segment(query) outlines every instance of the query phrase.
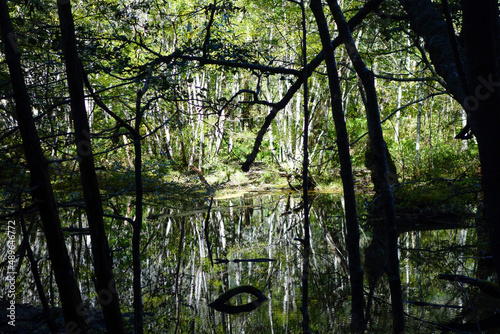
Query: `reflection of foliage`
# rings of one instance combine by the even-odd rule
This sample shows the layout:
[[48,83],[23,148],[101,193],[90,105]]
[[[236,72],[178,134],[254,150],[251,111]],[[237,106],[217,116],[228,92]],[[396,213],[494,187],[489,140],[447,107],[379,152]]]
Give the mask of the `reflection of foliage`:
[[[268,303],[248,314],[249,318],[232,320],[234,328],[255,328],[260,332],[268,329],[269,317],[268,305],[272,306],[273,323],[280,328],[286,327],[295,332],[300,331],[301,316],[298,303],[300,274],[296,266],[302,261],[295,237],[300,234],[301,212],[285,214],[288,200],[286,195],[240,197],[214,201],[209,223],[209,235],[215,257],[222,256],[227,259],[274,258],[276,262],[219,264],[212,267],[207,256],[203,230],[206,206],[195,206],[201,210],[193,210],[193,204],[180,203],[166,197],[157,197],[151,193],[146,198],[148,217],[144,223],[143,253],[144,267],[143,283],[145,313],[155,315],[146,317],[147,325],[151,330],[172,330],[172,320],[179,304],[180,316],[180,327],[188,330],[194,325],[198,332],[203,333],[205,328],[223,328],[221,317],[210,317],[206,305],[221,293],[236,285],[237,279],[242,284],[258,286],[270,299]],[[333,332],[345,332],[350,316],[346,305],[350,298],[347,269],[341,199],[338,195],[323,195],[316,196],[313,202],[311,225],[314,253],[311,263],[310,303],[314,326],[318,331],[327,329]],[[400,253],[405,297],[409,300],[444,304],[449,301],[458,304],[455,287],[434,279],[440,273],[458,272],[466,274],[473,273],[476,265],[476,237],[473,230],[407,232],[400,237]],[[116,276],[124,313],[131,310],[132,300],[126,297],[131,291],[131,224],[126,220],[107,217],[106,223]],[[384,277],[376,289],[373,315],[378,321],[371,324],[371,332],[386,332],[390,327],[388,302],[388,287]],[[78,235],[68,235],[74,248],[74,261],[79,263],[77,272],[84,287],[83,293],[92,297],[91,270],[88,251]],[[116,216],[134,217],[132,198],[121,196],[106,200],[104,213]],[[409,304],[410,315],[420,316],[423,311],[426,320],[447,322],[456,314],[448,310],[422,309]],[[64,226],[77,226],[82,219],[82,210],[64,209]],[[298,205],[301,196],[292,196],[290,206]],[[411,319],[408,328],[417,328],[419,323]],[[49,270],[47,262],[42,262],[42,272]],[[177,278],[179,286],[177,300],[174,287]],[[179,260],[181,265],[178,277],[175,268]],[[223,249],[222,231],[226,238],[226,245]],[[184,228],[184,239],[180,238],[180,228]],[[326,230],[331,235],[330,241],[325,238]],[[48,274],[43,282],[50,282]],[[179,243],[183,245],[179,255]],[[186,209],[178,209],[185,204]]]
[[424,213],[449,212],[457,214],[472,214],[471,210],[476,200],[476,194],[478,190],[476,183],[469,179],[447,179],[439,178],[424,182],[408,182],[395,189],[394,193],[398,212],[407,212]]

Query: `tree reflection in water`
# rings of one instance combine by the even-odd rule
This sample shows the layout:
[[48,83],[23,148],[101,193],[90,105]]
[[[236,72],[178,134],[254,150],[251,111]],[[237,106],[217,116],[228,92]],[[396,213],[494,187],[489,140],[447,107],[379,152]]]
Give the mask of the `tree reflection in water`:
[[[143,290],[146,332],[174,333],[176,326],[179,332],[212,333],[296,333],[301,331],[300,292],[302,260],[301,247],[296,239],[302,235],[302,215],[300,194],[282,192],[269,194],[248,193],[232,198],[213,198],[212,209],[208,212],[208,202],[195,204],[191,208],[179,209],[150,201],[145,213],[146,218],[142,240]],[[408,332],[431,331],[442,324],[483,318],[483,313],[499,308],[498,301],[490,300],[487,307],[477,308],[478,301],[485,301],[480,290],[464,287],[460,290],[448,281],[435,279],[440,274],[461,274],[467,276],[474,271],[478,263],[475,228],[453,228],[445,230],[413,231],[406,226],[399,239],[401,270]],[[310,307],[311,331],[319,333],[348,333],[350,312],[350,294],[342,199],[341,195],[316,193],[311,201],[311,230]],[[131,226],[126,221],[108,217],[107,222],[116,276],[117,289],[122,301],[122,308],[125,315],[132,311]],[[100,318],[92,282],[88,235],[76,228],[81,225],[82,213],[80,209],[65,212],[64,219],[68,231],[67,240],[83,294],[96,322]],[[269,300],[250,312],[233,315],[216,311],[207,306],[226,291],[240,286],[256,286]],[[367,333],[391,332],[392,321],[387,278],[383,274],[373,289],[373,305]],[[18,302],[37,304],[37,298],[32,289],[31,276],[23,265],[19,275],[28,278],[20,281]],[[57,299],[47,262],[41,262],[42,280],[56,304]],[[368,223],[360,219],[362,252],[371,245],[373,231]],[[32,246],[38,259],[46,254],[44,243],[40,242],[40,234],[32,234]],[[243,293],[231,298],[231,305],[244,305],[255,301],[253,294]],[[113,211],[122,213],[131,212],[131,200],[123,199],[113,204]],[[365,301],[374,278],[365,276]],[[360,198],[358,211],[361,218],[365,216],[365,202]],[[463,307],[476,310],[474,314],[463,312]],[[219,261],[210,262],[208,244],[213,257]],[[365,270],[374,271],[374,267],[364,263]],[[457,305],[462,307],[441,307]]]

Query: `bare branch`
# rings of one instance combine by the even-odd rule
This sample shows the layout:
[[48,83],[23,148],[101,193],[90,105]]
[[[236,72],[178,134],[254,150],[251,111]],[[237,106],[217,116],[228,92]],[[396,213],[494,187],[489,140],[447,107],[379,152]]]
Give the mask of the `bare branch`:
[[[251,165],[254,161],[257,155],[264,136],[267,130],[279,111],[286,106],[301,86],[304,81],[303,71],[297,71],[298,78],[295,82],[289,89],[283,98],[279,102],[275,103],[272,109],[266,117],[264,122],[255,139],[253,150],[247,157],[241,168],[244,171],[248,171]],[[349,20],[348,25],[351,30],[355,29],[369,13],[377,9],[379,5],[384,1],[382,0],[371,0],[356,14]],[[307,76],[309,77],[321,63],[324,59],[324,51],[322,50],[307,66]],[[340,37],[336,37],[332,42],[334,49],[342,43]]]

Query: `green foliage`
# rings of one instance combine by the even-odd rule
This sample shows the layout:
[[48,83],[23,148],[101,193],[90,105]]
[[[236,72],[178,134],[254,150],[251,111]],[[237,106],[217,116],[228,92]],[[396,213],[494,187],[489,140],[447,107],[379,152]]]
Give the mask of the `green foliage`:
[[[301,171],[303,156],[303,92],[299,90],[285,107],[278,112],[260,144],[257,161],[246,175],[239,167],[253,149],[256,136],[269,114],[298,78],[293,74],[277,73],[279,68],[301,71],[303,63],[301,52],[301,10],[295,1],[258,0],[186,1],[106,1],[73,2],[78,48],[84,71],[96,96],[107,108],[99,106],[86,86],[85,90],[94,159],[106,213],[115,216],[134,217],[135,169],[134,140],[140,140],[142,147],[141,176],[148,203],[155,205],[143,223],[151,238],[144,242],[142,258],[164,257],[167,270],[148,283],[144,308],[151,310],[167,305],[169,311],[177,307],[171,287],[175,284],[175,271],[168,264],[187,261],[187,253],[201,251],[199,228],[202,224],[193,207],[206,209],[209,194],[197,175],[189,173],[188,165],[198,166],[209,183],[219,189],[244,186],[249,184],[287,186],[279,172]],[[381,11],[403,17],[394,20],[371,14],[353,33],[363,59],[375,74],[385,139],[404,185],[394,190],[399,211],[407,212],[468,214],[472,213],[479,181],[475,172],[478,162],[478,148],[472,139],[467,145],[453,139],[462,126],[462,109],[446,95],[418,40],[410,30],[399,2],[392,0],[382,2]],[[36,123],[58,203],[79,206],[83,202],[61,45],[55,1],[38,0],[9,3]],[[335,128],[333,124],[325,65],[320,64],[309,79],[310,136],[309,141],[311,171],[323,190],[337,191],[341,188]],[[17,196],[31,187],[17,124],[7,65],[0,63],[0,139],[0,193],[2,215],[17,210]],[[336,51],[344,113],[351,145],[351,160],[355,171],[364,171],[367,131],[365,108],[357,77],[341,45]],[[129,220],[105,218],[120,287],[124,290],[131,286],[131,224]],[[330,213],[315,240],[324,240],[325,229],[336,239],[343,227],[341,201],[320,201],[320,211],[334,207],[337,213]],[[265,239],[250,243],[242,239],[225,248],[220,256],[266,257]],[[307,60],[311,61],[322,49],[312,13],[306,8]],[[311,289],[318,297],[338,283],[338,273],[331,271],[320,267]],[[279,327],[294,332],[299,330],[299,312],[288,313],[274,306],[274,319]],[[235,241],[235,224],[246,225],[251,211],[232,213],[229,204],[226,211],[216,212],[223,218],[234,215],[226,235],[229,241]],[[212,274],[206,282],[214,289],[224,286],[205,258],[196,260],[200,270]],[[265,281],[270,274],[261,266],[240,274],[242,280]],[[83,224],[83,212],[61,214],[64,226]],[[365,1],[347,1],[342,5],[347,18],[352,17]],[[313,319],[321,318],[326,300],[311,300]],[[205,328],[199,317],[183,316],[180,328],[189,328],[193,322],[200,328]],[[430,257],[411,253],[405,261],[424,266]],[[91,268],[85,265],[78,274],[90,282]],[[159,317],[165,326],[171,325],[173,316],[167,313]],[[456,5],[452,0],[455,25],[459,28],[461,24]],[[350,296],[341,291],[338,296],[339,305],[347,303]],[[208,239],[220,248],[220,236],[212,233]],[[339,307],[335,317],[347,318],[347,308]],[[274,298],[284,298],[284,290],[277,287]],[[249,331],[261,332],[262,325],[256,322]],[[161,245],[155,233],[168,235]],[[322,331],[321,319],[311,329]],[[274,255],[280,261],[286,258],[282,251]],[[222,325],[214,326],[214,332],[225,332]],[[166,251],[159,255],[153,252],[154,247]],[[172,214],[175,208],[183,211],[183,215]],[[185,229],[185,239],[180,238],[180,229]],[[259,70],[266,65],[276,71]],[[295,285],[290,288],[299,296]],[[294,222],[289,229],[300,226]]]
[[429,181],[415,182],[409,182],[404,184],[397,188],[394,192],[396,203],[396,209],[401,212],[427,213],[430,214],[447,212],[459,215],[469,215],[473,213],[472,210],[476,201],[477,183],[472,179],[464,179],[458,180],[437,178]]
[[[267,106],[253,103],[256,97],[251,93],[259,91],[258,99],[278,102],[295,78],[287,75],[276,75],[228,66],[198,65],[181,57],[164,64],[161,59],[177,50],[181,55],[200,56],[205,41],[206,31],[213,10],[214,16],[205,50],[211,58],[230,62],[295,67],[300,63],[300,8],[295,4],[263,0],[256,2],[242,1],[221,1],[214,9],[211,2],[173,2],[166,5],[157,2],[129,1],[105,1],[73,5],[80,55],[92,85],[102,100],[115,114],[134,127],[136,93],[144,86],[152,60],[159,59],[151,69],[149,88],[143,100],[144,118],[140,128],[147,153],[143,158],[147,169],[148,188],[156,189],[155,183],[169,182],[167,175],[175,170],[180,171],[192,161],[201,161],[201,167],[223,171],[226,163],[241,163],[252,150],[255,136],[269,110]],[[16,28],[27,37],[20,40],[24,63],[30,68],[32,103],[37,110],[48,111],[38,124],[47,151],[55,160],[75,157],[71,135],[61,130],[72,127],[67,116],[69,109],[62,98],[67,90],[64,80],[53,81],[54,74],[63,72],[58,29],[52,28],[57,22],[52,3],[40,0],[35,7],[12,6],[12,16],[31,20],[15,20]],[[395,114],[384,123],[387,142],[402,176],[408,179],[457,176],[469,167],[466,162],[478,156],[474,143],[464,150],[458,148],[461,144],[451,140],[458,116],[454,105],[447,99],[437,97],[423,102],[423,123],[420,151],[415,150],[417,108],[413,105],[402,110],[399,137],[391,141],[396,123]],[[381,112],[384,117],[398,108],[398,88],[402,87],[401,105],[440,89],[429,71],[420,69],[421,54],[408,40],[404,23],[373,18],[366,22],[366,28],[356,33],[358,44],[368,64],[379,74],[396,78],[430,77],[425,86],[418,82],[377,81]],[[107,175],[102,182],[128,190],[132,178],[127,173],[133,154],[130,134],[102,109],[88,102],[97,164],[120,176]],[[321,73],[325,68],[321,66],[310,80],[311,133],[310,142],[313,173],[321,176],[327,184],[335,183],[333,170],[338,169],[338,157],[335,151],[336,133],[331,119],[327,81]],[[279,113],[260,147],[259,160],[267,164],[269,170],[296,169],[301,165],[302,147],[302,95],[298,92],[289,105]],[[366,133],[365,110],[352,70],[344,64],[346,54],[339,48],[338,56],[346,118],[350,139],[353,143]],[[352,145],[352,161],[355,168],[363,168],[365,147],[362,140]],[[308,51],[312,58],[320,48],[318,37],[311,33],[308,37]],[[402,9],[394,2],[386,2],[382,5],[395,14]],[[362,4],[352,1],[346,13],[347,18]],[[12,105],[7,104],[4,114],[12,113]],[[312,16],[308,11],[308,26],[313,27]],[[266,174],[263,181],[270,182],[273,176]],[[374,34],[375,30],[380,31],[377,40]]]

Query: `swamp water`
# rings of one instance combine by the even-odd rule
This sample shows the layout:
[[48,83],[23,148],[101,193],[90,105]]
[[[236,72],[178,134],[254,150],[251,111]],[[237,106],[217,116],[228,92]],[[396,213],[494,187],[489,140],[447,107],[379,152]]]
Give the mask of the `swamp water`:
[[[142,268],[145,333],[290,333],[301,333],[301,303],[302,245],[295,239],[303,236],[303,210],[300,194],[287,192],[270,193],[252,193],[214,198],[209,211],[209,201],[194,204],[189,208],[164,207],[152,201],[147,203],[142,236]],[[479,292],[474,287],[435,278],[440,274],[460,274],[473,277],[479,264],[476,230],[472,228],[453,228],[439,230],[411,231],[400,233],[400,267],[408,333],[425,333],[442,332],[435,324],[478,321],[500,308],[499,302]],[[311,250],[309,288],[311,329],[315,333],[349,333],[350,293],[342,197],[338,194],[315,193],[311,197]],[[112,251],[117,286],[125,318],[132,322],[132,264],[131,245],[132,227],[126,221],[108,218],[110,247]],[[88,303],[91,323],[102,321],[92,281],[89,236],[68,228],[67,241],[84,298]],[[249,285],[258,289],[269,299],[251,312],[229,315],[206,306],[231,288]],[[392,326],[388,280],[383,276],[375,290],[368,333],[390,333]],[[48,299],[57,304],[57,290],[50,271],[40,231],[31,233],[31,243],[36,258],[42,260],[39,267]],[[17,280],[16,303],[38,305],[38,298],[32,282],[32,276],[23,260]],[[366,223],[365,202],[361,199],[359,204],[361,251],[369,245],[372,236],[371,227]],[[62,221],[65,227],[85,227],[83,211],[65,211]],[[133,216],[132,199],[112,202],[105,212]],[[250,303],[257,297],[244,293],[230,298],[232,306]]]

